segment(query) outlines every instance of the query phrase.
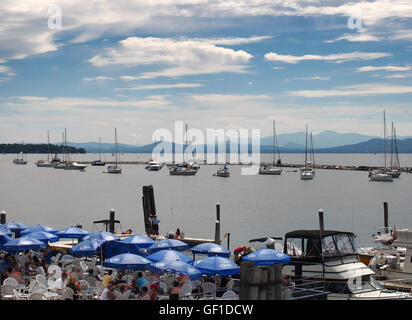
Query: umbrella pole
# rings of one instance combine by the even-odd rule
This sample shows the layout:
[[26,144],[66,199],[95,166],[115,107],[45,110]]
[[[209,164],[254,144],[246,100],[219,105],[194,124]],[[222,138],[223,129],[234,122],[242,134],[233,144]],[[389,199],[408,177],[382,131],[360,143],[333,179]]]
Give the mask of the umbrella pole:
[[214,300],[216,300],[216,296],[217,286],[216,275],[215,273],[214,279],[215,287],[214,296]]

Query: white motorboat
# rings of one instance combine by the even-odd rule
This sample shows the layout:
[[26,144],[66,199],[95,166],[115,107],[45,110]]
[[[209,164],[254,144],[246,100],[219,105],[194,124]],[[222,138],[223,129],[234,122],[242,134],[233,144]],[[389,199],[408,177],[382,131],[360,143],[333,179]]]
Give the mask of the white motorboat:
[[300,176],[302,180],[309,180],[314,178],[314,173],[312,169],[303,169],[302,171],[301,169],[301,174]]
[[173,166],[169,168],[169,171],[170,175],[189,176],[191,176],[196,175],[197,171],[189,166],[187,163],[183,163],[185,164],[177,165]]
[[157,171],[161,170],[162,166],[162,164],[156,161],[150,161],[146,167],[145,168],[146,170],[151,171]]
[[284,242],[284,253],[288,254],[291,258],[291,262],[283,267],[283,274],[290,275],[296,283],[302,284],[306,282],[310,282],[316,281],[318,286],[325,286],[325,290],[329,291],[328,299],[374,300],[399,299],[412,299],[411,294],[386,289],[374,279],[375,272],[360,261],[354,245],[354,233],[330,230],[324,230],[321,237],[320,230],[296,230],[286,234]]
[[122,170],[122,168],[116,164],[112,164],[114,165],[109,165],[107,168],[107,173],[117,174],[121,174]]
[[221,168],[217,170],[216,176],[221,177],[228,177],[230,176],[230,172],[229,169],[226,164]]
[[269,165],[265,165],[265,166],[260,167],[259,172],[260,175],[281,175],[282,171],[282,169],[274,166]]

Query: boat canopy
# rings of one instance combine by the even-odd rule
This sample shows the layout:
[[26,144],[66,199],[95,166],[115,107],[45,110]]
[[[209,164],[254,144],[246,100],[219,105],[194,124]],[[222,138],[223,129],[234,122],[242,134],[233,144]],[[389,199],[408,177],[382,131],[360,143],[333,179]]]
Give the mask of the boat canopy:
[[307,262],[320,262],[322,258],[321,249],[322,248],[324,259],[325,261],[336,260],[336,259],[343,263],[348,262],[353,262],[353,258],[357,259],[354,243],[354,234],[350,232],[327,230],[323,231],[322,236],[322,242],[321,244],[320,230],[297,230],[285,234],[284,253],[289,255],[295,260],[299,260]]

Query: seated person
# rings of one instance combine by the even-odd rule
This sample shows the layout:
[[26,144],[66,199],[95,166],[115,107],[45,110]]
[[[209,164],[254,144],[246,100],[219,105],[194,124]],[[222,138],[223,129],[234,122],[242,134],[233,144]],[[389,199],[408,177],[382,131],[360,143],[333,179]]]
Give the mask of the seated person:
[[122,283],[115,286],[118,287],[114,290],[115,300],[128,300],[131,293],[132,287],[133,286],[126,284]]
[[113,279],[112,281],[111,279],[103,291],[100,297],[100,300],[115,300],[116,296],[115,297],[114,291],[116,288],[116,286]]

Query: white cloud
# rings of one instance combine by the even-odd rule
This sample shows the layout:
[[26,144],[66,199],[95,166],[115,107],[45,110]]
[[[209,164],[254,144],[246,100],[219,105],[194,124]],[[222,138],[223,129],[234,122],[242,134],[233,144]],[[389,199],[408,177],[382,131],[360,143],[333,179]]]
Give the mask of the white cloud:
[[332,40],[328,40],[324,42],[329,43],[331,43],[339,41],[344,40],[351,42],[363,42],[380,41],[381,39],[382,38],[373,35],[361,33],[356,33],[358,34],[345,34],[342,36]]
[[300,77],[294,78],[292,79],[299,80],[321,80],[326,81],[330,80],[330,77],[328,76],[323,77],[319,76],[315,76],[311,77]]
[[110,80],[114,80],[114,78],[106,76],[95,76],[97,77],[93,77],[83,78],[83,81],[99,81]]
[[362,72],[377,71],[382,70],[391,72],[400,71],[406,71],[411,70],[411,67],[407,66],[403,67],[401,66],[379,66],[381,67],[373,66],[363,66],[365,67],[361,67],[357,68],[356,72]]
[[347,61],[360,60],[369,60],[376,59],[384,57],[393,56],[389,53],[369,52],[361,52],[341,53],[326,55],[317,55],[307,54],[302,56],[284,55],[279,54],[271,52],[264,55],[266,60],[271,61],[281,62],[293,64],[303,61],[316,60],[330,61],[338,63]]
[[253,56],[242,50],[235,50],[218,46],[210,42],[211,40],[204,41],[189,39],[182,39],[178,40],[169,38],[163,38],[149,37],[145,38],[139,37],[130,37],[126,39],[119,41],[119,46],[115,48],[106,50],[105,54],[97,55],[87,61],[97,67],[103,67],[112,65],[133,66],[157,64],[166,67],[159,71],[143,73],[137,76],[131,76],[127,75],[119,78],[127,81],[160,77],[179,77],[189,75],[218,73],[225,72],[241,73],[246,72],[247,64]]
[[148,85],[140,85],[131,87],[123,88],[116,88],[116,90],[153,90],[160,89],[179,88],[194,88],[203,86],[203,84],[197,83],[178,83],[176,84],[168,84]]
[[286,93],[293,96],[297,96],[309,98],[320,98],[324,97],[345,96],[363,96],[374,95],[397,94],[412,93],[412,86],[394,85],[379,83],[373,84],[363,84],[347,86],[332,88],[334,89],[322,90],[309,90],[287,91]]

